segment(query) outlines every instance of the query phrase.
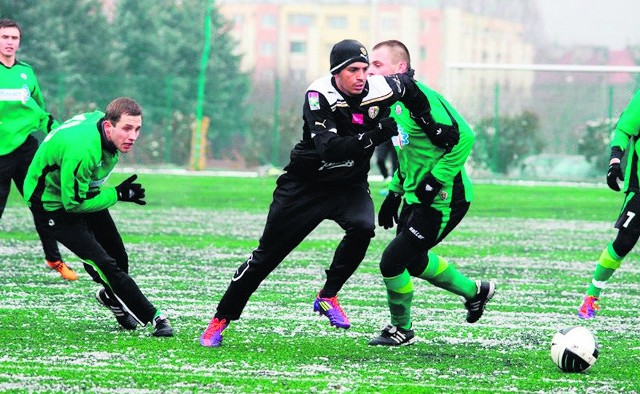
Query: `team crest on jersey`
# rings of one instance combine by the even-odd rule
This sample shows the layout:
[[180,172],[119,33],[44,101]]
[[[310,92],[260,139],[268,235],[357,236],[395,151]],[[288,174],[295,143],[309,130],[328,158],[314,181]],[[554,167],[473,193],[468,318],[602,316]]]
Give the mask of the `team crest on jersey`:
[[370,119],[374,119],[379,113],[380,109],[378,106],[373,106],[368,109],[368,115]]
[[318,110],[320,109],[319,98],[319,93],[317,92],[308,92],[308,99],[309,105],[311,110]]
[[399,115],[402,113],[402,107],[400,105],[396,105],[395,108],[395,112],[398,116]]
[[440,196],[441,200],[446,201],[448,197],[448,193],[444,190],[441,190],[439,193],[439,198]]

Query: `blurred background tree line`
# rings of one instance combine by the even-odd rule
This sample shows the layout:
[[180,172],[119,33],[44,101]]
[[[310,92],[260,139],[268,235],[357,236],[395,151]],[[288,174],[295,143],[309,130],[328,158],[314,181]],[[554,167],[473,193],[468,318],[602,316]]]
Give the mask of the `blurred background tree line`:
[[[0,15],[17,20],[24,32],[17,58],[33,65],[44,95],[48,109],[60,121],[79,113],[104,108],[109,101],[118,96],[129,96],[140,102],[144,110],[143,132],[140,143],[124,160],[135,163],[170,163],[181,165],[187,164],[195,115],[198,75],[204,39],[203,30],[205,0],[184,0],[177,6],[175,0],[121,0],[106,13],[101,0],[68,0],[46,1],[0,0]],[[222,159],[250,140],[251,106],[247,101],[251,89],[249,75],[239,72],[239,58],[233,54],[233,42],[228,34],[228,23],[214,10],[212,14],[211,56],[208,63],[204,105],[205,113],[211,120],[208,136],[211,155]]]

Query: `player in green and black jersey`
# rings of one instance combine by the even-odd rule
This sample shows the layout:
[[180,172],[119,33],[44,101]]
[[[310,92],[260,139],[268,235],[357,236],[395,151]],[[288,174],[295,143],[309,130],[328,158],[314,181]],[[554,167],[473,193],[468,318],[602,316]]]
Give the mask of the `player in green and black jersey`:
[[[583,319],[592,319],[600,308],[598,302],[602,290],[607,282],[616,270],[620,267],[623,260],[636,244],[640,236],[640,217],[636,217],[640,212],[640,169],[639,165],[640,137],[640,91],[637,91],[617,122],[610,145],[611,151],[609,168],[607,174],[607,184],[613,191],[621,191],[618,181],[624,181],[622,189],[625,195],[619,217],[615,224],[618,231],[616,238],[606,246],[600,255],[593,274],[591,284],[588,289],[581,305],[578,310],[578,316]],[[621,162],[626,152],[626,166],[623,174]]]
[[[48,132],[58,124],[45,109],[45,103],[36,77],[30,65],[16,59],[16,53],[19,49],[22,32],[20,26],[12,19],[2,18],[0,22],[0,217],[1,219],[10,192],[12,179],[18,191],[22,194],[25,175],[38,145],[38,139],[32,134]],[[39,232],[47,266],[58,271],[65,280],[76,280],[78,275],[63,262],[56,241],[48,234]]]
[[[455,128],[459,133],[459,141],[455,146],[444,148],[437,145],[432,138],[423,132],[407,109],[404,103],[396,103],[391,109],[391,114],[398,124],[399,136],[392,138],[398,155],[399,166],[389,187],[389,192],[379,211],[379,224],[385,228],[392,228],[398,222],[397,234],[384,251],[380,263],[380,268],[387,291],[387,297],[391,315],[391,324],[383,328],[381,335],[371,340],[370,345],[394,346],[412,344],[416,338],[412,328],[411,309],[414,292],[411,276],[418,277],[464,298],[468,322],[473,323],[481,317],[486,304],[494,294],[495,284],[487,281],[473,281],[462,274],[442,257],[430,250],[445,238],[460,222],[468,211],[473,195],[471,183],[464,169],[464,164],[471,151],[475,138],[472,130],[460,114],[437,92],[418,82],[418,86],[428,99],[427,111],[442,133]],[[407,48],[399,41],[391,40],[377,44],[372,51],[370,73],[377,74],[413,73]],[[404,202],[399,218],[398,212],[403,196]]]
[[131,150],[139,135],[142,124],[142,110],[136,102],[128,98],[121,97],[114,100],[107,107],[105,113],[98,111],[78,115],[68,120],[48,134],[38,149],[28,170],[24,185],[24,196],[34,216],[36,227],[50,233],[84,262],[84,268],[94,281],[102,285],[96,295],[97,301],[112,311],[120,325],[126,329],[135,329],[138,324],[154,323],[154,336],[172,336],[173,332],[168,320],[160,311],[149,302],[129,274],[129,258],[121,237],[108,209],[120,200],[145,205],[145,189],[135,181],[136,175],[131,176],[116,187],[103,187],[117,162],[120,152],[126,153]]

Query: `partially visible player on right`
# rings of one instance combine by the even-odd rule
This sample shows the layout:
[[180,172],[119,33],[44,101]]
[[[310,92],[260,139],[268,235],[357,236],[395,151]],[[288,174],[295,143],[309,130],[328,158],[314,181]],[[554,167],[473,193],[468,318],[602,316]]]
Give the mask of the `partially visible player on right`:
[[[578,310],[578,316],[582,319],[593,319],[599,309],[598,301],[606,283],[620,266],[623,260],[636,244],[640,236],[640,217],[636,217],[640,210],[640,172],[638,150],[640,146],[638,140],[640,132],[640,90],[634,96],[618,120],[610,146],[611,152],[609,167],[607,174],[607,184],[613,191],[621,191],[618,181],[624,181],[622,190],[625,195],[620,215],[614,226],[618,231],[616,238],[608,244],[601,254],[596,265],[591,282],[581,305]],[[620,163],[627,150],[625,174],[623,174]]]

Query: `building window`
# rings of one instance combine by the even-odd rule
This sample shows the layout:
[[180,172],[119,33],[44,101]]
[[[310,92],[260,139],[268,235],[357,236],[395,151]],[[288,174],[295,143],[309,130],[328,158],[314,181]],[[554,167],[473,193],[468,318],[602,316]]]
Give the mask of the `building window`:
[[306,53],[306,43],[301,41],[292,41],[290,44],[290,52],[293,54],[302,54]]
[[289,24],[293,26],[311,26],[313,23],[313,18],[311,15],[299,14],[294,14],[289,16]]
[[421,20],[421,28],[422,32],[428,32],[429,30],[430,25],[430,21],[426,19],[422,19],[424,20]]
[[327,24],[329,28],[338,29],[346,29],[348,26],[348,21],[346,17],[342,16],[333,16],[328,18],[327,23]]
[[263,42],[261,43],[260,44],[260,54],[264,56],[271,56],[274,54],[275,50],[275,44],[272,42]]
[[291,78],[294,80],[298,81],[302,81],[306,80],[306,74],[304,69],[292,69],[291,72]]
[[369,20],[368,18],[361,18],[359,22],[360,30],[361,30],[365,31],[369,29],[370,25]]
[[266,14],[261,16],[261,26],[264,27],[275,27],[276,25],[276,19],[275,15],[270,14]]
[[238,25],[242,25],[244,23],[245,19],[245,15],[241,14],[234,14],[233,17],[234,24]]
[[381,18],[380,26],[381,24],[381,29],[386,30],[398,30],[397,21],[395,17],[383,17],[384,18]]
[[264,68],[260,70],[260,77],[259,77],[261,81],[273,81],[275,78],[275,71],[272,69],[266,68]]

